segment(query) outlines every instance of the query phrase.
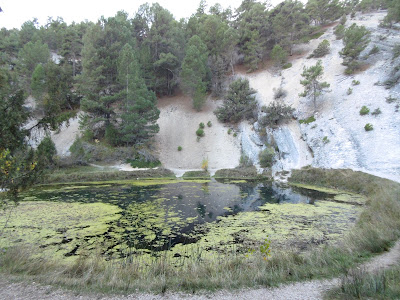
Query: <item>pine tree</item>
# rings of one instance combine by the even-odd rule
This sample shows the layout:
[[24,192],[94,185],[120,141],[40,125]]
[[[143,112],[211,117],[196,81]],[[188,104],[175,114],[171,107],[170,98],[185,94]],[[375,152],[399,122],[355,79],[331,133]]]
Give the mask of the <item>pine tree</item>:
[[46,84],[45,80],[46,78],[45,71],[42,64],[38,64],[35,69],[32,75],[31,84],[32,95],[33,95],[38,102],[40,102],[42,97],[46,90]]
[[310,96],[313,100],[315,110],[316,108],[316,102],[318,97],[324,93],[330,90],[326,90],[331,86],[326,82],[320,82],[323,74],[323,70],[322,61],[318,60],[317,64],[308,68],[304,67],[301,76],[305,79],[299,82],[304,86],[305,90],[298,96],[305,97]]
[[257,108],[257,103],[255,97],[252,95],[256,93],[255,89],[250,88],[249,81],[241,78],[234,81],[230,86],[225,100],[224,101],[222,106],[216,109],[215,113],[219,121],[224,122],[232,122],[236,123],[244,119],[251,119],[255,116],[255,112]]
[[[186,94],[192,97],[195,95],[196,91],[207,89],[208,83],[209,85],[210,72],[209,68],[207,64],[208,57],[208,53],[206,45],[202,41],[199,36],[195,35],[188,42],[186,50],[186,54],[182,64],[181,79],[181,86],[185,94]],[[197,104],[195,109],[202,109]]]
[[122,122],[120,126],[121,140],[128,145],[131,145],[144,142],[150,138],[159,131],[159,127],[156,122],[160,113],[156,106],[157,99],[154,92],[148,90],[141,74],[140,67],[136,58],[132,47],[127,43],[121,51],[118,64],[119,81],[123,88],[122,92],[121,115]]

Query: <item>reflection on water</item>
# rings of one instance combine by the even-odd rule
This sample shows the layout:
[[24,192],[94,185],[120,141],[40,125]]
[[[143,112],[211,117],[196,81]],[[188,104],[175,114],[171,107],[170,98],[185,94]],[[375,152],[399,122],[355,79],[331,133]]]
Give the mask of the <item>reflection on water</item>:
[[[313,204],[320,199],[333,197],[324,193],[288,187],[283,187],[273,183],[248,182],[226,183],[214,181],[210,182],[188,182],[184,181],[158,185],[142,186],[123,184],[80,186],[59,186],[33,192],[27,199],[31,200],[43,200],[56,202],[107,203],[117,206],[121,209],[120,216],[115,220],[107,223],[108,228],[101,238],[108,243],[107,249],[103,253],[111,254],[119,251],[121,244],[137,249],[154,250],[162,250],[178,244],[186,244],[196,242],[204,229],[199,225],[209,222],[217,222],[222,218],[244,212],[257,211],[259,207],[268,203],[279,204],[296,203]],[[75,254],[80,246],[76,246],[67,255]],[[83,237],[83,241],[88,241],[88,237]],[[79,241],[75,240],[76,245],[81,245]]]

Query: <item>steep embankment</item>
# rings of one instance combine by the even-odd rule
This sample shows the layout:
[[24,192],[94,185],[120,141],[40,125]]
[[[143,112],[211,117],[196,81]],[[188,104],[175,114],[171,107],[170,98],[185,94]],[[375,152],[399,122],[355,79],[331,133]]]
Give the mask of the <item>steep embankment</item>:
[[[240,157],[240,136],[234,137],[233,133],[228,135],[229,128],[218,122],[213,112],[221,101],[213,100],[209,98],[202,111],[197,113],[192,107],[192,100],[182,95],[172,97],[166,97],[159,100],[160,117],[158,121],[160,130],[156,137],[156,142],[160,160],[164,167],[173,170],[176,174],[181,175],[187,170],[196,170],[201,169],[202,161],[208,158],[208,165],[212,174],[216,169],[228,168],[232,168],[238,165]],[[196,131],[202,121],[205,125],[204,132],[206,134],[197,141]],[[207,123],[211,121],[212,126],[208,128]],[[182,146],[182,151],[178,151],[178,146]]]

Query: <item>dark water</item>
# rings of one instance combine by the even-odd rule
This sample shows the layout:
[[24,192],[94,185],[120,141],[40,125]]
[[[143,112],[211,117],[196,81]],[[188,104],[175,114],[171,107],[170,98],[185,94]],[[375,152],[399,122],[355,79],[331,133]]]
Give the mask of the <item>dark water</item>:
[[[303,189],[280,186],[272,183],[249,182],[227,183],[213,181],[211,182],[177,182],[157,185],[143,186],[124,184],[80,186],[59,186],[47,187],[41,190],[36,190],[31,193],[38,200],[69,202],[92,203],[100,202],[116,205],[122,209],[119,219],[108,224],[108,229],[100,238],[107,242],[109,246],[103,251],[107,255],[117,251],[116,246],[123,244],[136,249],[163,250],[173,246],[178,243],[186,244],[196,242],[204,229],[201,225],[208,222],[218,222],[219,218],[238,213],[257,210],[262,205],[269,203],[306,203],[312,205],[319,199],[334,197],[328,194]],[[79,242],[76,246],[65,256],[75,255],[79,248]],[[85,241],[94,237],[85,237]],[[62,242],[70,242],[66,240]]]

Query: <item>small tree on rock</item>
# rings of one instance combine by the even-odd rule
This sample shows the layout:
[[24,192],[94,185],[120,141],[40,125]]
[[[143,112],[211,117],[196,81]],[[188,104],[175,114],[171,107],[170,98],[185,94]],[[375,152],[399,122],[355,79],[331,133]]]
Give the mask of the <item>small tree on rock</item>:
[[318,97],[324,93],[329,92],[328,88],[330,87],[330,84],[326,82],[320,82],[323,74],[323,68],[321,60],[318,60],[317,64],[308,68],[304,67],[301,76],[305,79],[299,82],[305,87],[304,92],[298,96],[305,97],[309,96],[313,99],[314,105],[315,110],[316,108],[316,102]]

